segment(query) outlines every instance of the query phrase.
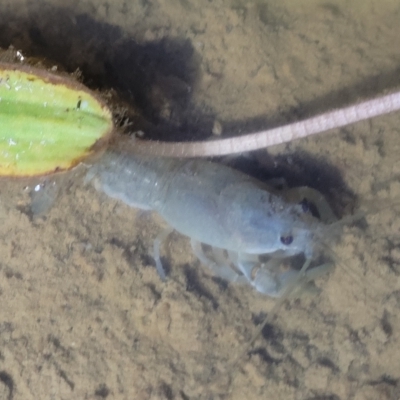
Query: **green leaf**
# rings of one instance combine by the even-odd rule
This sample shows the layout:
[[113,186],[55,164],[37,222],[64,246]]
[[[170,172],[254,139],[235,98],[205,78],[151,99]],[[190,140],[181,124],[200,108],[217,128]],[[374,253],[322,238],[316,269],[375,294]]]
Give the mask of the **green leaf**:
[[72,79],[53,74],[44,70],[19,65],[0,63],[0,176],[13,176],[17,177],[42,175],[69,169],[73,167],[107,143],[113,130],[112,114],[109,109],[97,96],[82,85]]

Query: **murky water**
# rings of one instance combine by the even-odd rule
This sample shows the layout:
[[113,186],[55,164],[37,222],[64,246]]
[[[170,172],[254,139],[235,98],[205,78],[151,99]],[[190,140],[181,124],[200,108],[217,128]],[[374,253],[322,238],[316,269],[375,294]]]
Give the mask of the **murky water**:
[[[230,365],[275,302],[246,288],[216,282],[192,255],[188,241],[176,233],[172,236],[165,256],[170,265],[170,280],[161,284],[148,252],[164,221],[154,215],[135,211],[78,182],[68,181],[63,194],[45,217],[33,221],[25,211],[25,183],[4,183],[1,189],[0,290],[3,306],[0,312],[0,399],[76,399],[80,398],[173,399],[397,399],[399,395],[400,270],[397,208],[386,204],[399,198],[399,113],[364,122],[321,137],[277,147],[254,156],[266,176],[276,161],[291,183],[307,184],[324,192],[340,214],[350,213],[355,199],[380,212],[370,212],[363,223],[345,230],[342,242],[333,248],[339,262],[333,274],[316,283],[322,290],[319,296],[302,298],[286,305],[272,325],[268,326],[232,372]],[[85,1],[53,1],[0,1],[0,45],[21,48],[26,54],[53,59],[69,70],[81,69],[89,86],[102,89],[115,88],[150,123],[137,122],[152,137],[168,139],[208,138],[218,120],[223,135],[238,134],[299,119],[398,87],[400,56],[398,48],[400,6],[395,1],[311,2],[305,3],[237,0],[200,2],[192,0],[91,2]]]

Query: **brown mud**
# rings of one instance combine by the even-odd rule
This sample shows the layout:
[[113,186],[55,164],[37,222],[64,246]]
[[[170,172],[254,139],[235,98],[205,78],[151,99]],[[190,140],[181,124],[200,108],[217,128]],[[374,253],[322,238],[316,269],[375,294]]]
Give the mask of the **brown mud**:
[[[269,149],[267,153],[293,168],[292,178],[323,191],[343,214],[350,211],[348,192],[353,190],[360,203],[374,204],[362,225],[345,229],[341,242],[333,248],[339,262],[333,273],[317,282],[322,294],[289,302],[248,351],[230,377],[227,370],[275,302],[249,289],[213,279],[192,255],[188,239],[173,233],[165,253],[170,279],[162,284],[149,256],[154,238],[165,224],[158,216],[132,209],[72,179],[54,206],[44,217],[33,220],[27,211],[26,183],[4,182],[0,187],[0,221],[0,399],[208,399],[330,399],[335,400],[400,399],[400,266],[397,207],[384,205],[399,199],[399,113],[364,122],[326,135]],[[146,135],[167,140],[207,138],[222,127],[222,135],[238,134],[299,119],[398,87],[400,59],[398,42],[400,6],[394,1],[292,2],[228,0],[69,1],[50,0],[32,2],[17,0],[0,2],[0,47],[13,45],[27,54],[52,59],[71,71],[80,68],[90,88],[116,89],[150,121]],[[339,175],[346,189],[334,186],[342,182],[328,177]],[[266,151],[256,155],[266,166]]]

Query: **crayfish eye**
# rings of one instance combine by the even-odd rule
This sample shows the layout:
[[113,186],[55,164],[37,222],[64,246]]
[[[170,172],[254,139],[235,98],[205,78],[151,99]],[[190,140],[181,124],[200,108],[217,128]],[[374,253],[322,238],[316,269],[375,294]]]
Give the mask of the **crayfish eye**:
[[286,245],[290,245],[293,241],[293,236],[289,235],[290,236],[281,236],[280,239],[282,244]]

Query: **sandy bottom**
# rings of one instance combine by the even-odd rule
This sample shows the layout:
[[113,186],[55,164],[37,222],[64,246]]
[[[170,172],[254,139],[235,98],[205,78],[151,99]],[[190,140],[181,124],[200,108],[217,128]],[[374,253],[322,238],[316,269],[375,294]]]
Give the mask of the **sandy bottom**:
[[[64,185],[61,197],[42,218],[32,218],[28,210],[28,195],[24,187],[32,182],[3,182],[0,189],[0,363],[0,399],[182,399],[256,399],[371,400],[400,398],[400,246],[398,209],[400,165],[399,158],[399,114],[355,125],[329,135],[262,151],[238,164],[259,176],[284,175],[291,185],[306,184],[324,192],[339,215],[348,214],[362,206],[368,213],[356,226],[345,228],[340,242],[331,246],[336,262],[336,270],[316,283],[322,293],[287,302],[251,346],[245,348],[275,301],[246,288],[216,280],[192,255],[188,239],[174,232],[163,252],[170,278],[162,284],[150,256],[153,240],[166,224],[156,215],[136,210],[109,198],[72,176]],[[70,70],[81,68],[89,86],[119,89],[149,123],[148,136],[176,139],[185,137],[206,138],[222,126],[222,134],[237,134],[290,121],[395,88],[398,84],[399,6],[394,2],[355,2],[351,7],[344,1],[329,3],[315,1],[292,8],[288,2],[248,1],[198,2],[194,0],[73,2],[67,10],[61,1],[0,3],[0,45],[12,44],[33,55],[52,58]]]

